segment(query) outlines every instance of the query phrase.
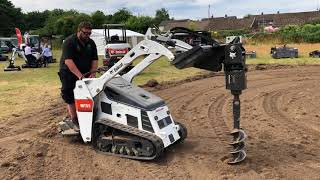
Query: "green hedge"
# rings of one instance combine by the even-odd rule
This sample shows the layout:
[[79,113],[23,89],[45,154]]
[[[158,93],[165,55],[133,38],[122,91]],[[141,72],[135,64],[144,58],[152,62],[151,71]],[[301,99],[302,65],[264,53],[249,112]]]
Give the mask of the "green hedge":
[[212,37],[218,39],[225,39],[226,36],[242,35],[246,38],[248,38],[253,41],[262,42],[278,41],[284,43],[300,43],[304,42],[311,43],[319,43],[320,41],[320,23],[314,22],[313,22],[309,24],[299,25],[290,25],[283,27],[277,32],[272,34],[268,33],[251,33],[250,30],[246,29],[236,30],[228,30],[212,32]]
[[296,25],[292,25],[286,26],[280,29],[280,31],[275,34],[277,34],[285,41],[294,42],[298,42],[296,43],[302,42],[315,43],[320,42],[320,24],[307,24],[300,26]]

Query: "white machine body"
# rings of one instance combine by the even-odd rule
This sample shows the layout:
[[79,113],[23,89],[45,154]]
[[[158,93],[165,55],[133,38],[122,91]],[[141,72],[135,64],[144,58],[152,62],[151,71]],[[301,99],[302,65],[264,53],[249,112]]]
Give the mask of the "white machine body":
[[[175,124],[167,106],[162,99],[140,88],[135,86],[130,83],[132,79],[149,65],[162,56],[166,56],[170,61],[174,59],[172,52],[162,45],[152,40],[143,40],[126,54],[122,59],[113,66],[99,78],[87,78],[77,81],[74,91],[75,101],[81,136],[84,142],[90,142],[92,139],[92,128],[95,120],[104,119],[108,119],[126,125],[135,127],[141,130],[150,132],[155,134],[162,139],[164,146],[166,147],[180,139],[179,132],[179,125]],[[144,56],[141,65],[137,65],[122,77],[117,75],[140,56]]]

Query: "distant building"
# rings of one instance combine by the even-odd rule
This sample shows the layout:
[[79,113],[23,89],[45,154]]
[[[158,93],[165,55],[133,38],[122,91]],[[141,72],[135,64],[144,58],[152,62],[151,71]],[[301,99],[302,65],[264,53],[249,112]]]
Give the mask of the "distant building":
[[183,27],[192,29],[197,30],[216,31],[227,30],[233,30],[248,29],[254,31],[263,31],[265,27],[272,25],[273,28],[280,27],[280,28],[287,25],[301,25],[314,20],[320,20],[320,11],[312,11],[310,12],[284,13],[270,14],[265,14],[261,13],[261,15],[248,15],[243,18],[238,18],[235,16],[231,16],[225,15],[224,17],[208,18],[203,19],[199,21],[195,21],[187,19],[182,20],[178,20],[164,21],[160,23],[159,28],[165,31],[170,29],[174,27]]

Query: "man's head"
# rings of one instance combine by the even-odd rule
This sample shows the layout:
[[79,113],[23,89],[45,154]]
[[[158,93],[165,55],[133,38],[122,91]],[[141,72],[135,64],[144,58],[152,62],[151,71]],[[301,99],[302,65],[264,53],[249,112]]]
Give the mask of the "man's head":
[[78,38],[82,41],[85,42],[89,41],[92,29],[92,24],[89,22],[83,21],[85,22],[81,22],[78,26],[77,33]]

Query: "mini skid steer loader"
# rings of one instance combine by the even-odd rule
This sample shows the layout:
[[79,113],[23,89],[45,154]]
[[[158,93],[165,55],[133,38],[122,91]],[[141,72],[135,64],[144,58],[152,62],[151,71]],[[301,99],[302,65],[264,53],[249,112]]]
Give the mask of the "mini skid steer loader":
[[[175,67],[179,69],[190,67],[194,67],[214,71],[221,71],[223,64],[226,77],[226,88],[230,89],[235,98],[233,102],[234,113],[234,129],[232,133],[234,138],[231,144],[234,148],[232,152],[233,158],[229,163],[234,164],[240,162],[245,159],[246,155],[244,148],[244,141],[246,137],[244,131],[240,129],[240,103],[239,96],[246,87],[246,72],[244,56],[245,54],[241,44],[234,43],[225,45],[220,45],[215,42],[205,46],[197,46],[193,47],[179,40],[171,39],[170,33],[163,35],[154,35],[150,36],[152,40],[148,39],[143,40],[129,51],[125,56],[109,69],[99,78],[87,78],[77,81],[74,91],[76,107],[80,130],[79,134],[84,142],[88,143],[91,142],[94,148],[101,153],[134,159],[145,160],[152,160],[158,158],[163,153],[164,149],[176,143],[184,140],[187,136],[187,129],[172,116],[168,107],[162,99],[132,84],[133,78],[162,56],[166,56]],[[141,56],[145,57],[135,67],[128,72],[120,76],[119,74],[136,59]],[[59,123],[62,135],[66,135],[68,123],[63,121]],[[186,50],[183,53],[174,55],[168,48],[169,46]]]

